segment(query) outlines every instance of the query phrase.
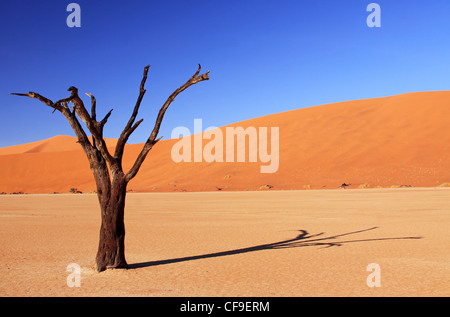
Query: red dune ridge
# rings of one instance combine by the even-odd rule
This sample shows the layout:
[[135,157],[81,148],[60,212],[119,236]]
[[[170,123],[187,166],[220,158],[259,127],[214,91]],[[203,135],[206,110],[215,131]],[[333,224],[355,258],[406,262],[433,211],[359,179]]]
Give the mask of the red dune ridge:
[[[227,127],[279,127],[279,167],[276,173],[260,173],[261,162],[187,162],[175,163],[171,157],[172,146],[180,140],[162,140],[151,150],[138,175],[130,183],[127,189],[137,192],[170,191],[265,190],[320,189],[337,188],[344,183],[357,187],[395,187],[399,186],[430,187],[439,186],[450,182],[450,91],[410,93],[388,97],[342,102],[283,112],[232,124]],[[57,136],[49,139],[0,149],[0,192],[9,193],[17,192],[38,193],[68,192],[72,187],[84,192],[94,191],[96,187],[88,161],[75,137]],[[124,160],[124,170],[130,168],[141,149],[143,144],[127,145]],[[114,148],[115,139],[107,139],[107,147]],[[221,127],[224,136],[226,127]],[[209,141],[203,140],[203,147]]]

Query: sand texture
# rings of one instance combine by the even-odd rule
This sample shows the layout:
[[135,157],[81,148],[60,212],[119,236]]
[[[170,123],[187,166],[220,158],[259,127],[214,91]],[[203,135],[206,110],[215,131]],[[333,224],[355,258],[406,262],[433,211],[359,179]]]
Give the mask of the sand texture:
[[[449,206],[450,188],[399,188],[393,189],[316,190],[248,192],[164,193],[128,194],[125,218],[126,228],[126,255],[130,270],[108,270],[98,274],[94,269],[94,260],[97,247],[100,222],[100,213],[96,195],[85,194],[37,195],[0,195],[0,233],[2,243],[0,249],[0,296],[7,296],[450,296],[450,219]],[[67,265],[76,262],[81,266],[81,287],[67,287]],[[370,273],[366,267],[373,262],[379,265],[381,286],[371,288],[365,283]]]

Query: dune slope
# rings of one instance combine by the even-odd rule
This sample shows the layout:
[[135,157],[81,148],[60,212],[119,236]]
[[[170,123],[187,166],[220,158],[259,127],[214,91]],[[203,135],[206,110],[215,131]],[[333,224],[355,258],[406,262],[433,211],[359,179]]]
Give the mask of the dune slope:
[[[269,127],[279,127],[279,164],[276,173],[261,173],[259,168],[270,163],[263,163],[259,154],[256,162],[249,162],[247,141],[245,162],[227,162],[173,162],[170,149],[181,140],[167,140],[159,142],[150,153],[137,176],[129,185],[130,190],[139,192],[170,191],[258,190],[269,184],[272,189],[336,188],[345,182],[353,187],[436,186],[450,181],[450,131],[448,127],[450,115],[450,91],[411,93],[389,97],[342,102],[295,110],[257,118],[233,124],[227,127]],[[75,138],[64,136],[58,136],[47,140],[0,149],[0,192],[50,193],[55,192],[67,192],[73,187],[85,192],[95,190],[95,186],[88,162]],[[124,169],[130,168],[143,144],[127,145],[124,161]],[[224,160],[226,156],[226,127],[222,127]],[[202,140],[202,147],[210,145],[213,140],[200,137],[196,140]],[[108,147],[114,147],[114,140],[108,140]],[[236,139],[234,146],[235,154],[239,146]],[[190,146],[195,147],[193,135]]]

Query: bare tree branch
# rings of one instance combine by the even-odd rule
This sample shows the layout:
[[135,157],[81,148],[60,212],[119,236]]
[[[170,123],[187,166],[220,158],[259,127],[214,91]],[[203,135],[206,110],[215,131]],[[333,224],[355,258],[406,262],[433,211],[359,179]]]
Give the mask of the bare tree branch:
[[193,77],[197,77],[201,70],[201,66],[202,65],[198,64],[198,68],[196,72],[192,77],[195,78]]
[[100,122],[102,130],[103,128],[103,127],[107,122],[107,121],[109,118],[113,110],[114,109],[111,109]]
[[163,105],[160,110],[158,114],[154,128],[149,138],[150,142],[156,139],[165,113],[167,109],[174,100],[177,95],[189,87],[197,83],[205,80],[209,80],[209,70],[205,74],[199,75],[201,68],[200,63],[198,69],[196,72],[187,82],[172,93]]
[[34,92],[30,92],[25,94],[23,93],[9,93],[12,95],[22,96],[26,96],[32,98],[37,99],[46,104],[46,105],[59,111],[62,112],[63,107],[59,104],[61,103],[54,103],[49,99],[42,96]]
[[199,75],[201,68],[200,63],[198,69],[195,73],[185,84],[181,86],[172,93],[166,101],[161,108],[159,112],[153,129],[148,139],[144,145],[134,164],[125,176],[126,183],[135,177],[146,157],[148,153],[155,144],[163,138],[161,137],[157,139],[156,138],[159,132],[162,121],[166,111],[177,95],[189,87],[198,83],[202,81],[209,80],[209,70],[204,74]]
[[[44,103],[48,106],[53,108],[61,112],[66,118],[69,122],[78,139],[78,141],[87,155],[91,155],[92,146],[89,141],[88,137],[75,116],[69,109],[67,106],[67,102],[63,99],[55,103],[49,99],[38,94],[34,92],[30,92],[26,94],[20,93],[11,93],[11,95],[25,96],[36,99]],[[61,103],[64,105],[62,107]]]
[[129,135],[131,135],[144,120],[145,119],[140,119],[139,121],[135,122],[135,123],[129,130]]
[[100,128],[96,121],[89,114],[86,109],[82,100],[78,95],[78,89],[73,86],[69,88],[69,91],[72,91],[72,99],[70,100],[74,105],[74,111],[86,124],[93,137],[95,146],[100,152],[103,157],[108,163],[111,167],[117,165],[117,163],[111,155],[108,150],[105,142],[102,135],[103,127],[111,113],[112,109],[100,123]]
[[91,116],[92,120],[96,121],[96,101],[95,97],[92,94],[88,93],[84,93],[91,98]]
[[[108,268],[123,268],[128,266],[125,259],[124,246],[125,231],[124,226],[124,210],[127,184],[137,173],[151,148],[163,138],[157,138],[165,112],[177,95],[189,87],[201,81],[209,79],[209,72],[200,75],[201,65],[195,73],[187,82],[172,93],[159,111],[155,125],[131,169],[125,174],[122,167],[122,158],[124,147],[129,137],[144,120],[135,121],[143,98],[146,91],[144,87],[147,77],[149,66],[144,67],[144,74],[140,85],[139,96],[130,118],[118,141],[114,158],[110,155],[103,137],[103,128],[112,113],[111,109],[100,122],[97,121],[96,112],[96,98],[91,94],[85,94],[91,98],[91,115],[87,111],[83,102],[78,95],[78,89],[72,85],[68,90],[72,92],[70,97],[54,102],[34,92],[24,93],[12,93],[13,95],[24,96],[37,99],[53,109],[61,112],[70,124],[89,161],[90,168],[94,176],[97,187],[97,193],[101,210],[101,224],[99,245],[96,258],[97,271],[102,271]],[[92,135],[92,145],[80,121],[84,122]],[[68,106],[70,101],[73,105],[72,111]]]
[[122,157],[125,145],[129,137],[137,127],[137,126],[132,129],[132,126],[135,120],[143,98],[146,92],[144,88],[150,66],[151,65],[147,65],[144,69],[143,77],[140,84],[139,95],[134,108],[131,116],[127,124],[123,130],[117,142],[116,148],[114,156],[117,158],[121,158]]

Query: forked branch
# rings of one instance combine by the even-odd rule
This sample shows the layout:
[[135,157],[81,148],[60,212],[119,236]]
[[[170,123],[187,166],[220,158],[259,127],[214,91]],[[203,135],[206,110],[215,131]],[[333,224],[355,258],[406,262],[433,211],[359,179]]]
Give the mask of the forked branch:
[[[86,110],[82,101],[79,97],[76,88],[72,86],[68,89],[73,92],[70,97],[59,100],[55,102],[34,92],[25,93],[11,93],[12,95],[25,96],[36,99],[44,103],[48,106],[54,109],[54,111],[58,110],[65,116],[78,138],[79,143],[81,144],[87,155],[91,155],[92,145],[87,137],[87,136],[78,119],[76,118],[75,113],[77,113],[81,120],[85,122],[92,135],[94,146],[98,149],[105,160],[111,165],[115,164],[115,160],[109,153],[102,136],[102,129],[112,111],[112,109],[107,115],[99,124],[89,114]],[[73,111],[72,113],[67,105],[68,101],[74,104]],[[93,108],[95,109],[95,98],[92,97]]]
[[143,120],[143,119],[139,120],[135,125],[133,125],[135,121],[143,98],[146,92],[144,88],[150,66],[151,65],[147,65],[144,69],[143,78],[142,78],[139,90],[139,95],[132,113],[130,118],[122,132],[118,140],[114,156],[117,158],[121,158],[122,157],[125,145],[128,140],[130,136]]
[[[135,177],[146,157],[148,153],[156,143],[162,139],[162,137],[156,139],[158,135],[162,121],[164,117],[166,111],[170,105],[178,95],[183,91],[191,86],[196,84],[202,81],[209,80],[209,71],[203,74],[199,75],[201,70],[201,65],[199,64],[198,68],[194,75],[183,85],[181,86],[172,93],[163,105],[159,111],[154,127],[149,137],[143,147],[134,164],[125,177],[126,181],[128,182]],[[144,72],[144,76],[143,80],[141,84],[141,92],[143,89],[143,82],[144,84],[147,75],[146,70],[148,70],[147,66]]]
[[[78,89],[73,86],[68,89],[72,92],[70,97],[59,100],[55,102],[34,92],[24,93],[13,93],[13,95],[24,96],[37,99],[53,109],[62,113],[69,122],[88,158],[97,187],[97,193],[101,209],[101,217],[102,223],[100,231],[100,239],[96,259],[96,266],[98,271],[102,271],[108,268],[127,268],[124,251],[124,240],[125,236],[124,217],[125,200],[127,184],[137,173],[151,148],[161,139],[157,137],[165,112],[177,95],[189,87],[201,81],[209,79],[209,71],[199,76],[201,69],[200,65],[195,73],[187,82],[172,93],[160,109],[153,129],[131,169],[125,174],[122,168],[122,158],[124,147],[129,137],[144,120],[135,121],[143,98],[146,91],[144,87],[147,77],[149,66],[144,67],[144,74],[140,84],[139,95],[130,118],[120,136],[114,157],[110,155],[103,137],[103,128],[111,114],[111,109],[101,121],[97,121],[96,106],[96,98],[91,94],[87,94],[91,99],[91,114],[87,111],[82,100],[78,97]],[[84,121],[92,135],[92,144],[87,136],[80,120]],[[71,109],[68,105],[69,101],[74,105]]]
[[11,93],[11,95],[24,96],[31,98],[36,99],[42,102],[48,106],[54,109],[54,111],[58,110],[64,115],[69,122],[78,139],[78,141],[87,155],[91,155],[92,151],[92,146],[85,132],[74,114],[70,110],[67,105],[67,98],[54,102],[47,98],[40,95],[40,94],[33,92],[25,93]]
[[[146,92],[144,87],[147,79],[148,72],[150,65],[148,65],[144,68],[144,72],[139,89],[139,95],[130,118],[127,123],[120,136],[117,143],[114,157],[110,154],[103,138],[103,128],[111,114],[111,109],[99,123],[96,118],[96,99],[92,94],[86,93],[91,99],[91,114],[89,114],[85,108],[84,104],[78,95],[78,89],[72,86],[68,89],[72,92],[71,96],[54,102],[34,92],[24,93],[10,93],[13,95],[24,96],[40,100],[48,106],[61,112],[69,122],[83,148],[90,159],[94,156],[94,151],[99,151],[104,160],[108,163],[109,167],[122,173],[121,162],[125,145],[131,135],[137,128],[142,123],[143,119],[135,121],[143,98]],[[201,67],[200,63],[196,72],[181,86],[172,93],[165,102],[160,109],[153,129],[132,167],[125,176],[125,182],[129,182],[136,175],[140,168],[148,153],[156,143],[162,139],[157,137],[166,111],[170,105],[179,94],[191,86],[196,84],[202,81],[209,80],[209,71],[200,75]],[[91,144],[76,115],[85,122],[93,138],[93,144]],[[73,113],[67,105],[70,101],[74,104]]]

